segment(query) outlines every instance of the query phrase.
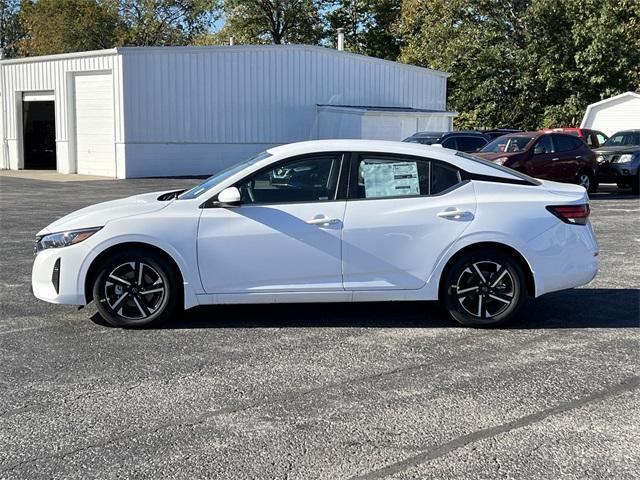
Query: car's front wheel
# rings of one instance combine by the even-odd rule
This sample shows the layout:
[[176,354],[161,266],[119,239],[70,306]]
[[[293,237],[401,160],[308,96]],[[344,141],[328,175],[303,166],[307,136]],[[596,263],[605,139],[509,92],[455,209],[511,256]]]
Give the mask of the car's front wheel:
[[442,296],[445,308],[453,319],[466,326],[482,327],[495,326],[506,322],[513,318],[527,297],[525,278],[521,267],[514,258],[503,252],[491,250],[476,250],[468,253],[455,260],[445,273]]
[[99,313],[108,324],[118,327],[138,327],[166,320],[176,311],[178,303],[178,292],[177,271],[163,258],[151,251],[135,250],[116,254],[105,261],[98,267],[93,286],[93,298]]

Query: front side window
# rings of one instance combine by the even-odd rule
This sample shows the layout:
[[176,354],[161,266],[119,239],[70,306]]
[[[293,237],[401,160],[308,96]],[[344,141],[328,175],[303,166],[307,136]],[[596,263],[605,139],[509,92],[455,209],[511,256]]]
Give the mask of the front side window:
[[604,146],[621,146],[640,145],[640,134],[635,133],[631,132],[621,132],[615,134],[611,137],[605,142]]
[[242,204],[294,203],[328,201],[336,199],[338,182],[342,160],[340,154],[328,154],[318,156],[299,158],[278,164],[274,167],[262,171],[243,180],[236,185],[241,193]]
[[554,153],[553,145],[550,136],[547,135],[540,138],[540,139],[537,143],[534,148],[534,154],[536,155]]

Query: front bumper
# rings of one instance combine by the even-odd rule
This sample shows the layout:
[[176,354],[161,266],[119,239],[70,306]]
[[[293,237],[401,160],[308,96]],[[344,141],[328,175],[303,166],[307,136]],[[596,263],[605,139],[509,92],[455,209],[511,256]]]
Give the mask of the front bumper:
[[[57,304],[86,305],[84,286],[79,284],[78,278],[82,263],[82,259],[85,258],[86,252],[82,244],[67,247],[47,249],[39,252],[35,257],[32,272],[32,291],[35,297],[44,301]],[[58,273],[54,271],[58,263]],[[57,278],[57,289],[55,283]]]
[[606,162],[599,165],[598,178],[601,183],[631,183],[634,178],[638,175],[639,164],[637,161],[630,163],[614,163]]

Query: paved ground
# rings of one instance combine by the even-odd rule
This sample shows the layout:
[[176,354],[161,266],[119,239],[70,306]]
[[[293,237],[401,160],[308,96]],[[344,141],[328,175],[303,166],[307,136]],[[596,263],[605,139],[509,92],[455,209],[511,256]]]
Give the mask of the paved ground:
[[601,242],[602,272],[588,287],[544,297],[529,306],[516,326],[501,330],[470,330],[451,323],[432,304],[386,305],[375,304],[205,308],[190,312],[161,330],[113,330],[90,320],[96,310],[47,305],[28,294],[34,232],[60,215],[90,203],[130,194],[188,184],[193,181],[140,180],[75,183],[56,183],[1,177],[0,186],[2,244],[0,250],[0,478],[293,478],[297,479],[378,478],[472,478],[607,479],[640,478],[640,264],[640,204],[637,198],[605,192],[593,198],[593,221]]

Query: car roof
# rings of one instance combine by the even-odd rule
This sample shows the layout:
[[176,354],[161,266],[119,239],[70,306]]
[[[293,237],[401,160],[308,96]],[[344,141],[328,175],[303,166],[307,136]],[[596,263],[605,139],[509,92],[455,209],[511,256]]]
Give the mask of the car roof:
[[[266,151],[275,156],[283,158],[307,154],[330,152],[368,152],[417,156],[448,162],[468,172],[497,177],[520,179],[516,173],[512,174],[507,170],[497,169],[487,164],[481,159],[475,159],[471,156],[458,154],[455,150],[413,143],[395,141],[348,139],[338,139],[334,140],[317,140],[294,143],[272,147]],[[260,164],[269,164],[274,159],[265,159]]]

